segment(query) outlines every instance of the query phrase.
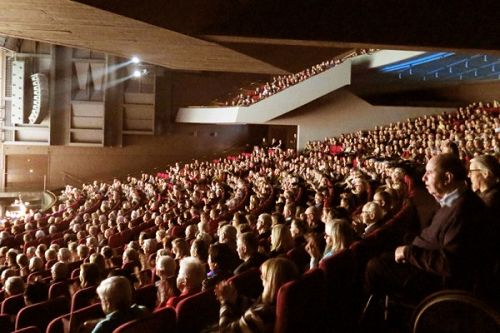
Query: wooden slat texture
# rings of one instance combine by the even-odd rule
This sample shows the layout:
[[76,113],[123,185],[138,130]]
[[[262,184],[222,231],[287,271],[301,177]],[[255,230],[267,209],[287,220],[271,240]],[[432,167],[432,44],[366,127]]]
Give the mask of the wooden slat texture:
[[84,48],[124,57],[140,56],[144,62],[180,70],[197,70],[260,73],[284,73],[284,71],[267,63],[214,43],[198,39],[101,10],[75,2],[64,0],[0,0],[0,34],[73,47]]

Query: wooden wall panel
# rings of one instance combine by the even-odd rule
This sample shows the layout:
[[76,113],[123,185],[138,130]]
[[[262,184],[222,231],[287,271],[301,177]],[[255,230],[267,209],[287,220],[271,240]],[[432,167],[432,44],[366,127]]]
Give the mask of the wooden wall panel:
[[37,190],[43,190],[44,183],[44,179],[48,174],[48,155],[34,155],[25,154],[21,155],[6,155],[5,178],[5,183],[6,191]]

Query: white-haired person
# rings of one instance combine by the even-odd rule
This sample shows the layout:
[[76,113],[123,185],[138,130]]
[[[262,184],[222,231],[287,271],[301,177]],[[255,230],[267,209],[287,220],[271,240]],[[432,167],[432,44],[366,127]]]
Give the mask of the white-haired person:
[[166,306],[175,308],[178,303],[182,300],[201,291],[203,281],[206,277],[206,273],[205,264],[198,259],[193,257],[184,257],[180,262],[179,272],[178,273],[176,282],[178,290],[181,292],[179,296],[174,297],[170,297],[167,301]]
[[96,290],[101,302],[102,309],[106,317],[97,323],[91,333],[111,333],[118,327],[124,323],[145,316],[147,312],[146,308],[132,303],[132,289],[129,280],[122,276],[113,276],[102,281]]
[[218,284],[215,290],[216,295],[221,305],[218,332],[274,332],[275,321],[276,302],[278,291],[282,285],[299,277],[299,272],[295,264],[291,261],[282,257],[270,258],[261,265],[261,277],[263,285],[263,291],[261,295],[249,308],[245,309],[239,308],[238,295],[235,287],[231,284],[225,281]]

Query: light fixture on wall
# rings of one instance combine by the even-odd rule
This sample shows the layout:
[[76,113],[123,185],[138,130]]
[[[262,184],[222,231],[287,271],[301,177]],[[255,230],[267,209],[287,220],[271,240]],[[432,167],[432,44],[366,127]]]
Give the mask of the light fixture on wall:
[[135,64],[139,64],[141,61],[137,56],[133,56],[131,59],[131,62]]

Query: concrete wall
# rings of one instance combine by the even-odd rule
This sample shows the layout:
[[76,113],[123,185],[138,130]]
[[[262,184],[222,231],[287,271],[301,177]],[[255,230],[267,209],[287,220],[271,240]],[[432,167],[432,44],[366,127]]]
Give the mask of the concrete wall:
[[445,111],[451,111],[455,110],[451,108],[413,107],[395,107],[373,106],[350,92],[347,88],[343,88],[313,102],[301,108],[269,122],[266,124],[273,125],[298,125],[297,142],[298,149],[303,149],[305,145],[308,141],[322,139],[329,136],[334,136],[359,130],[368,129],[372,129],[377,125],[381,125],[404,120],[408,118],[420,116],[426,114],[433,114]]

